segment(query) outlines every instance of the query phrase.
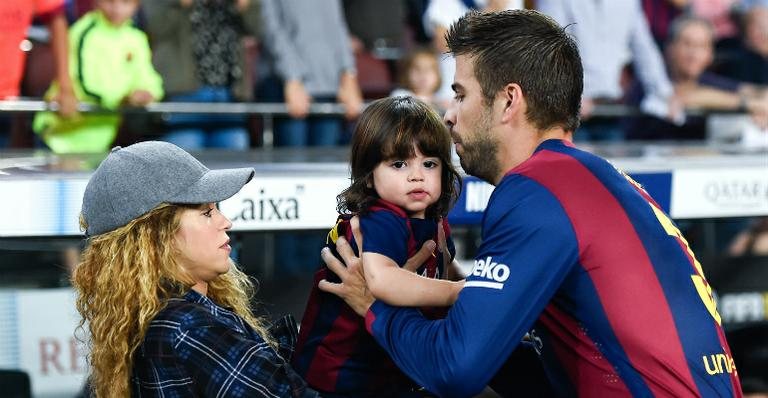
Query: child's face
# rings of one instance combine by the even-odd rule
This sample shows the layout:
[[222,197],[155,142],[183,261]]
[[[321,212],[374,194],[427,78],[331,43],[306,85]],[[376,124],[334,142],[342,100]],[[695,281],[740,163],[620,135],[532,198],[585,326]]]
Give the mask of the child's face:
[[119,26],[132,18],[138,7],[138,0],[97,0],[97,7],[111,24],[115,26]]
[[434,57],[424,54],[416,57],[413,62],[408,72],[408,80],[411,86],[411,90],[416,94],[420,96],[432,96],[438,88],[439,72],[437,61]]
[[381,198],[402,208],[413,218],[424,218],[426,209],[439,200],[441,195],[442,163],[438,157],[426,157],[415,147],[415,156],[409,159],[392,159],[383,161],[373,170],[373,187]]

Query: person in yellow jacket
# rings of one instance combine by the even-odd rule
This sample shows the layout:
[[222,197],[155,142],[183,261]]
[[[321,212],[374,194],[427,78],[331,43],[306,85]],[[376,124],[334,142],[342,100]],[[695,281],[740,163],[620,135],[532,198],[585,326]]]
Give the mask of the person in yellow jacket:
[[[138,8],[139,0],[97,0],[95,10],[86,14],[73,24],[69,32],[69,65],[76,96],[82,102],[95,104],[107,109],[116,109],[122,105],[143,106],[163,97],[162,79],[152,66],[151,53],[146,35],[132,24],[131,18]],[[44,142],[54,153],[81,153],[106,152],[114,142],[121,117],[116,114],[79,114],[66,120],[51,112],[41,112],[36,115],[33,126],[36,133],[41,135]],[[46,98],[56,95],[58,89],[56,82],[47,91]]]

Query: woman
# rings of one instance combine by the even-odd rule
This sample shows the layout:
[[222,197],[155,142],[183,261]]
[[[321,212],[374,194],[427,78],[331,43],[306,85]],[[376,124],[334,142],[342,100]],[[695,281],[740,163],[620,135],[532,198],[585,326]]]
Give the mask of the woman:
[[93,174],[84,193],[81,223],[90,242],[73,274],[73,284],[78,294],[77,307],[89,332],[91,380],[96,396],[244,396],[317,397],[288,364],[296,332],[294,324],[287,322],[286,336],[278,336],[250,311],[249,298],[253,287],[247,276],[232,264],[227,232],[232,223],[216,208],[216,203],[237,193],[253,176],[253,168],[210,170],[185,151],[167,142],[143,142],[112,151]]

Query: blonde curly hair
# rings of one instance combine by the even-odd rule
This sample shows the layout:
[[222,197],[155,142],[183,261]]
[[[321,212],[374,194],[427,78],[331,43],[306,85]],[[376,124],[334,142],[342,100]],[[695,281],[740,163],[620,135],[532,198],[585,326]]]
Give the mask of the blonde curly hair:
[[[77,292],[76,306],[82,318],[77,330],[87,333],[80,337],[90,347],[89,362],[91,369],[91,384],[97,397],[124,397],[130,395],[130,382],[133,354],[142,342],[150,322],[165,305],[168,298],[181,296],[195,284],[194,279],[175,261],[178,254],[174,239],[179,228],[179,215],[183,209],[201,207],[197,205],[161,204],[156,208],[115,230],[92,237],[73,273],[72,282]],[[268,341],[272,343],[264,322],[253,314],[249,303],[255,289],[248,276],[233,264],[229,272],[208,283],[207,296],[220,305],[230,307]],[[85,222],[81,215],[80,225],[85,230]]]

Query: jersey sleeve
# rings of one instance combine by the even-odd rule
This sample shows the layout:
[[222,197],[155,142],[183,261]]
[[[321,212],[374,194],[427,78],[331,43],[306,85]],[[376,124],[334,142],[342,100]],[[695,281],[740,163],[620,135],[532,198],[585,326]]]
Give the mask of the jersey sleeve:
[[534,181],[517,175],[505,178],[494,192],[483,220],[483,241],[479,249],[472,272],[467,278],[464,288],[445,319],[429,321],[412,309],[391,307],[377,300],[366,315],[367,328],[403,371],[430,391],[441,396],[469,396],[479,393],[509,356],[553,296],[564,279],[577,262],[578,250],[572,226],[559,202],[550,192]]
[[389,211],[382,210],[372,212],[360,217],[360,225],[363,236],[363,252],[377,253],[385,256],[391,259],[401,266],[407,261],[409,235],[406,223],[404,219]]

